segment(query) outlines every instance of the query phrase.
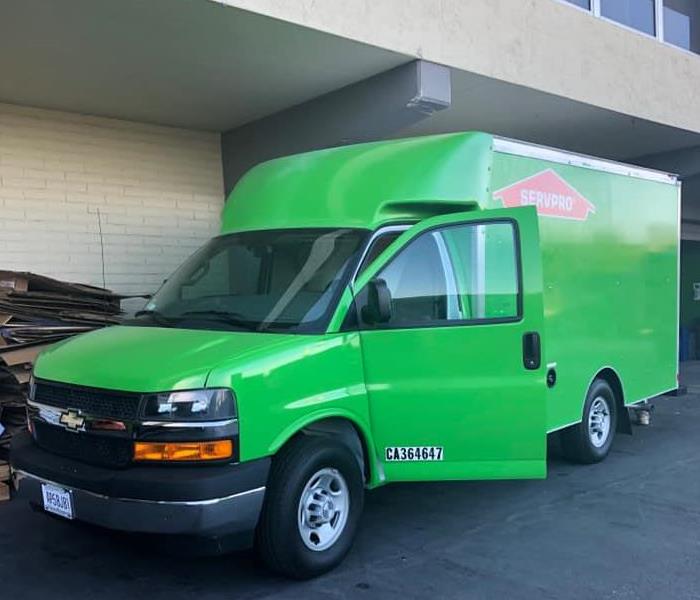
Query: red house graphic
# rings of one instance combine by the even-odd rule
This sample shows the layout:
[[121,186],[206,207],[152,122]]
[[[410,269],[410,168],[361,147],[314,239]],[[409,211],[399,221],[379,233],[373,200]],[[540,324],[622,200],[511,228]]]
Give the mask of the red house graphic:
[[548,169],[493,192],[493,197],[501,201],[504,207],[514,207],[532,205],[536,206],[539,215],[581,221],[586,221],[590,213],[596,213],[595,205],[583,196],[552,169]]

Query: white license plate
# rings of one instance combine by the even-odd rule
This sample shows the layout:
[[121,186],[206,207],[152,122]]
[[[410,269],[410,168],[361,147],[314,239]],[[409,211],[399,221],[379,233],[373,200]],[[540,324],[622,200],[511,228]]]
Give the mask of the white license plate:
[[72,496],[70,491],[50,484],[42,484],[43,506],[45,510],[68,519],[74,519],[73,511]]

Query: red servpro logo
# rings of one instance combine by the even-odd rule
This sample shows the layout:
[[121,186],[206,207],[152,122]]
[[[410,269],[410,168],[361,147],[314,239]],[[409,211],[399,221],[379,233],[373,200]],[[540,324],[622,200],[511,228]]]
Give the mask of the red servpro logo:
[[536,206],[538,214],[551,217],[583,221],[587,220],[589,213],[596,213],[596,206],[588,200],[550,168],[493,192],[493,196],[501,201],[505,207],[514,207],[532,205]]

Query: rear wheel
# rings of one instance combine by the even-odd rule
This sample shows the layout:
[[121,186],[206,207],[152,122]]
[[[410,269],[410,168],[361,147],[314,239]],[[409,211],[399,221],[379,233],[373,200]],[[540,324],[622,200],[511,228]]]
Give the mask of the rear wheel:
[[264,561],[271,569],[289,577],[304,579],[319,575],[337,566],[349,551],[356,533],[364,501],[364,483],[361,469],[354,455],[346,446],[328,438],[302,435],[290,443],[274,459],[257,534],[257,548]]
[[588,392],[584,406],[582,421],[577,424],[562,431],[560,435],[561,447],[564,456],[570,460],[581,463],[594,463],[603,460],[609,452],[613,442],[617,425],[617,405],[615,395],[609,384],[604,379],[595,379]]

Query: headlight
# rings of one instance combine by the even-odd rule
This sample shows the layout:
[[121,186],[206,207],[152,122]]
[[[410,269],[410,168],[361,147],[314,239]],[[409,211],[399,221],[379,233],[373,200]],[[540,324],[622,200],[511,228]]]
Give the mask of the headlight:
[[199,390],[180,391],[144,395],[143,414],[144,418],[153,420],[166,421],[208,421],[232,418],[236,416],[235,400],[231,391],[227,389],[203,389]]

